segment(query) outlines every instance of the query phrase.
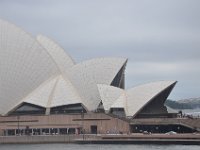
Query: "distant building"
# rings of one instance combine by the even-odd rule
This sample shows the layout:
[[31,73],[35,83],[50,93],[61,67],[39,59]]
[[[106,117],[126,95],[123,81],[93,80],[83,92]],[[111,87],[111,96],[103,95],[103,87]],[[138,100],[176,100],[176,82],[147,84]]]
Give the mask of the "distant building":
[[[0,84],[1,88],[0,93],[0,130],[2,135],[6,135],[27,134],[27,130],[29,134],[56,134],[79,133],[83,132],[90,133],[119,133],[141,132],[138,130],[148,130],[148,126],[142,126],[142,124],[134,124],[133,120],[148,118],[171,118],[176,117],[176,113],[169,113],[164,103],[177,82],[175,81],[162,81],[154,82],[134,87],[130,89],[125,89],[125,68],[128,60],[125,58],[98,58],[85,61],[77,64],[63,49],[52,40],[44,36],[40,35],[35,38],[14,25],[3,20],[0,20],[0,78]],[[184,126],[184,131],[191,132],[195,130]],[[159,126],[155,123],[153,128],[158,130]],[[177,124],[177,129],[182,129],[181,125]]]

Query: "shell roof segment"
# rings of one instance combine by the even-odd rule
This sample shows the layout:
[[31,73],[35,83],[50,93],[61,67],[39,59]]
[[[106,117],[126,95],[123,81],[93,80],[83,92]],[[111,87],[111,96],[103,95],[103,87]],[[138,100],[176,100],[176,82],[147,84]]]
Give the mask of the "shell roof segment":
[[31,36],[18,27],[4,20],[0,20],[0,68],[1,72],[0,79],[0,99],[1,103],[0,108],[0,113],[3,114],[9,110],[12,106],[12,105],[17,103],[35,89],[42,83],[50,78],[59,74],[59,70],[56,65],[54,61],[43,47]]
[[72,86],[71,88],[70,82],[66,81],[61,75],[49,80],[42,84],[35,90],[22,100],[15,106],[10,110],[13,110],[21,104],[25,102],[31,104],[32,104],[46,108],[56,107],[59,106],[73,104],[82,103],[82,101],[78,95],[76,95],[76,93],[73,88]]
[[88,108],[88,110],[95,110],[98,106],[101,101],[99,93],[97,86],[97,84],[106,84],[110,85],[113,80],[123,65],[125,65],[127,61],[127,59],[121,58],[95,58],[97,59],[93,59],[85,61],[76,65],[69,70],[70,74],[69,76],[70,80],[82,98],[84,103]]
[[125,90],[116,87],[103,84],[98,84],[98,86],[97,84],[98,88],[102,102],[105,110],[108,111],[113,104],[120,96],[124,91]]
[[123,66],[126,64],[127,60],[126,58],[105,57],[104,57],[102,58],[96,58],[84,61],[80,63],[75,65],[72,69],[71,71],[82,70],[84,70],[85,74],[88,77],[94,80],[96,84],[106,84],[110,85],[114,78]]
[[61,72],[65,72],[76,64],[75,63],[74,61],[69,54],[67,54],[63,48],[62,48],[52,40],[47,37],[43,35],[38,35],[36,39],[37,39],[37,40],[47,51],[56,63]]
[[134,116],[147,104],[156,96],[160,93],[162,92],[170,86],[176,83],[176,81],[157,81],[159,82],[154,82],[137,86],[133,88],[127,90],[126,93],[125,100],[127,104],[125,108],[126,114],[128,116]]
[[81,98],[79,96],[75,90],[73,86],[69,80],[67,80],[61,76],[60,76],[56,85],[56,87],[53,94],[52,93],[52,98],[51,105],[48,107],[55,107],[59,106],[72,104],[83,103]]

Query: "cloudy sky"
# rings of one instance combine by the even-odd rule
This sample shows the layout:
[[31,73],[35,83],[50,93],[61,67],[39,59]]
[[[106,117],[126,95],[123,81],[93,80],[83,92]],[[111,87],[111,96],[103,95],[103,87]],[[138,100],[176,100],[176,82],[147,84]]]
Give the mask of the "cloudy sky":
[[169,98],[176,100],[185,98],[200,97],[200,0],[0,0],[0,18],[7,20],[21,27],[35,36],[38,34],[43,34],[50,37],[55,40],[78,62],[95,57],[113,56],[122,57],[127,57],[129,60],[126,71],[126,87],[129,88],[139,84],[160,80],[177,80],[178,83]]

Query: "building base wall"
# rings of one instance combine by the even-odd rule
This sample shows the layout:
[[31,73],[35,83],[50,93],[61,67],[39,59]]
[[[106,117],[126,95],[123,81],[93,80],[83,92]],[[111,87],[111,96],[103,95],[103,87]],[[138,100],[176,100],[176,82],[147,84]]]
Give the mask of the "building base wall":
[[127,121],[121,120],[122,119],[112,117],[103,113],[91,113],[89,114],[64,115],[54,115],[32,116],[1,116],[0,119],[0,135],[6,135],[4,136],[11,135],[46,135],[75,134],[82,134],[80,133],[89,134],[116,134],[120,133],[122,134],[127,133],[125,134],[129,133],[129,124]]

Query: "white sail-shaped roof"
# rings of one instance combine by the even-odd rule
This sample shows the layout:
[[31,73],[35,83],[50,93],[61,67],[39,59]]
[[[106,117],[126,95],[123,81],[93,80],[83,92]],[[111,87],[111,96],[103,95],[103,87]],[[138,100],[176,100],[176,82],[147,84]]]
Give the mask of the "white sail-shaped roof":
[[53,94],[52,93],[52,98],[51,105],[46,107],[55,107],[59,106],[72,104],[83,103],[82,100],[77,93],[70,81],[65,79],[65,78],[62,77],[64,76],[60,76],[56,85],[56,87]]
[[[0,84],[1,88],[0,93],[0,100],[2,101],[0,107],[0,113],[3,114],[7,113],[21,103],[25,102],[48,108],[75,103],[81,103],[86,106],[90,110],[95,110],[100,102],[101,101],[98,89],[96,84],[106,84],[110,85],[117,74],[126,63],[128,59],[118,58],[99,58],[85,61],[76,65],[69,55],[66,54],[65,51],[52,40],[44,36],[39,35],[36,40],[22,30],[12,24],[6,22],[1,20],[0,25],[1,45],[0,49],[1,53],[0,65],[1,73]],[[61,76],[56,80],[55,82],[56,76]]]
[[48,103],[50,99],[50,96],[54,89],[58,81],[58,77],[53,78],[55,79],[48,80],[48,81],[44,83],[31,93],[26,98],[21,101],[21,103],[25,102],[28,103],[44,107],[46,108]]
[[110,108],[124,108],[126,111],[127,107],[127,104],[126,91],[123,91],[121,95],[120,95],[118,99],[115,100],[113,104],[112,104]]
[[81,96],[83,100],[83,102],[87,107],[90,110],[95,110],[101,101],[99,93],[97,86],[97,84],[106,84],[110,85],[113,80],[121,68],[126,64],[127,60],[128,59],[120,58],[97,58],[91,60],[85,61],[76,65],[69,71],[70,73],[70,80],[73,84]]
[[60,75],[48,81],[47,81],[41,85],[35,90],[22,100],[15,106],[10,110],[12,110],[21,104],[25,102],[26,103],[32,104],[46,108],[48,108],[66,105],[73,104],[82,103],[82,101],[78,95],[76,93],[73,88],[74,87],[69,84],[71,83],[67,81]]
[[114,78],[123,66],[126,65],[127,61],[127,59],[125,58],[118,58],[110,57],[107,57],[103,58],[97,58],[84,61],[78,64],[73,67],[72,71],[77,72],[75,71],[83,70],[86,76],[94,80],[96,84],[106,84],[110,85]]
[[2,20],[0,20],[0,68],[1,72],[0,77],[0,114],[3,114],[9,110],[13,105],[17,103],[25,97],[35,89],[42,83],[50,78],[59,74],[59,70],[57,66],[52,58],[42,46],[33,38],[28,34],[19,28],[12,24]]
[[146,106],[157,96],[168,89],[166,96],[171,92],[170,90],[176,83],[176,81],[162,81],[150,83],[138,86],[128,90],[125,90],[111,86],[111,84],[118,86],[116,83],[121,79],[124,83],[123,72],[128,59],[122,58],[98,58],[89,60],[76,64],[69,55],[65,53],[65,51],[52,40],[44,36],[39,35],[36,40],[19,28],[14,25],[0,19],[0,104],[0,114],[4,115],[10,112],[23,103],[27,103],[47,108],[46,114],[49,114],[50,108],[60,106],[80,103],[90,111],[96,110],[102,100],[105,110],[108,110],[112,108],[124,108],[125,112],[127,116],[134,116],[142,110]]
[[100,95],[101,100],[103,104],[105,110],[108,111],[113,104],[120,96],[124,91],[125,90],[116,87],[103,84],[98,84],[98,86],[97,84]]
[[58,67],[61,71],[61,72],[65,72],[69,70],[68,69],[74,66],[75,64],[74,60],[68,55],[70,54],[67,54],[63,48],[62,48],[52,40],[43,35],[38,35],[37,38],[37,40],[47,51],[56,63]]
[[167,88],[176,83],[176,81],[160,81],[158,82],[154,82],[137,86],[126,91],[126,95],[121,95],[117,101],[119,102],[117,103],[111,107],[122,107],[119,105],[124,105],[119,103],[122,103],[124,97],[125,107],[124,109],[127,116],[134,116],[152,100],[156,96],[167,89]]
[[17,108],[19,106],[25,102],[26,103],[32,104],[46,108],[51,94],[53,89],[55,86],[58,79],[58,77],[54,77],[56,78],[51,79],[47,81],[46,81],[42,84],[36,89],[23,99],[19,102],[11,107],[14,107],[8,112],[5,113],[7,114],[11,112]]

